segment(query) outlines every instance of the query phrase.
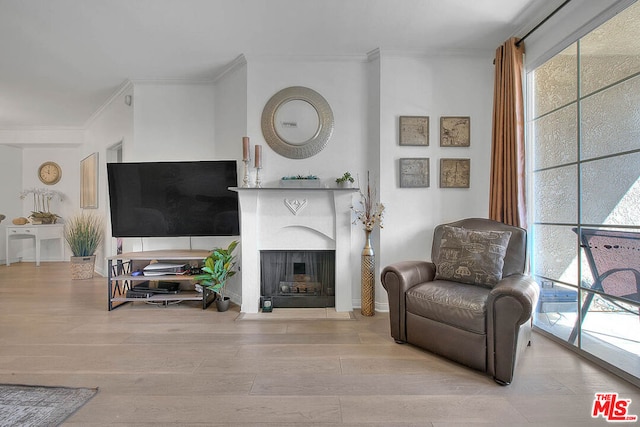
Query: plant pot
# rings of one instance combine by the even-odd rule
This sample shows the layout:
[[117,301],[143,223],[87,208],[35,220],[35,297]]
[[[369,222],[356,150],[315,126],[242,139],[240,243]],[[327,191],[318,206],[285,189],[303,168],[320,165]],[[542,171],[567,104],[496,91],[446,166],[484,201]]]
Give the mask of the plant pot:
[[230,302],[230,298],[228,297],[224,297],[224,299],[216,299],[215,301],[217,309],[220,312],[224,312],[228,310],[229,308]]
[[95,261],[95,255],[91,256],[79,257],[72,256],[70,260],[71,264],[71,275],[73,280],[78,280],[89,279],[93,278],[94,269]]

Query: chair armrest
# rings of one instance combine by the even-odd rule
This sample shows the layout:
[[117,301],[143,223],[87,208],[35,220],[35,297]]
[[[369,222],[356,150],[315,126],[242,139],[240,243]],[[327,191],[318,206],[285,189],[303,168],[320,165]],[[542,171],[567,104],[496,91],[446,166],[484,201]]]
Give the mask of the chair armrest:
[[539,297],[539,286],[530,276],[523,274],[516,274],[502,278],[490,293],[488,301],[488,308],[493,307],[498,300],[502,298],[511,298],[513,303],[518,303],[521,307],[519,310],[521,315],[515,320],[517,324],[521,324],[528,320],[531,316],[533,309],[536,305]]
[[512,379],[518,357],[528,345],[530,336],[533,310],[537,303],[539,295],[539,286],[531,277],[523,274],[515,274],[504,278],[491,290],[487,302],[487,364],[488,371],[496,381],[502,384],[509,384]]
[[435,276],[435,266],[433,263],[424,261],[406,261],[393,264],[384,268],[381,274],[381,282],[388,294],[389,312],[392,337],[397,341],[406,342],[405,313],[405,294],[409,289],[417,284],[433,280]]

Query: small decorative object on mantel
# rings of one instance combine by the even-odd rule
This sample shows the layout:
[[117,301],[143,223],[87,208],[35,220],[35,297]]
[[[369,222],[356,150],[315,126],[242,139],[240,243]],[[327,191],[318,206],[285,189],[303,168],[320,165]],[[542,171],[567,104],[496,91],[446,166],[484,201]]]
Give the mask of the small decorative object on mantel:
[[242,137],[243,151],[243,156],[244,170],[243,183],[242,188],[249,188],[249,173],[250,151],[250,142],[249,137]]
[[287,188],[321,188],[321,180],[317,176],[313,175],[309,175],[305,176],[301,175],[294,176],[286,176],[281,178],[280,183],[280,187]]
[[338,187],[345,188],[350,188],[352,183],[355,181],[353,177],[350,172],[346,171],[343,175],[343,176],[336,179],[336,184],[337,182]]
[[260,145],[256,145],[255,148],[255,157],[256,179],[256,188],[262,188],[260,175],[260,171],[262,168],[262,146]]
[[29,218],[33,224],[55,224],[59,216],[51,212],[51,202],[57,197],[61,202],[63,199],[63,195],[59,192],[51,189],[39,188],[26,189],[20,193],[20,198],[25,199],[28,195],[33,195],[33,209]]
[[6,216],[2,214],[0,214],[0,224],[6,217]]
[[365,237],[365,245],[362,252],[361,261],[361,313],[365,316],[373,316],[375,313],[375,254],[371,245],[370,237],[371,233],[376,226],[383,228],[384,205],[376,201],[376,190],[371,188],[369,176],[369,172],[367,172],[367,185],[365,193],[360,189],[361,201],[360,199],[361,209],[353,208],[357,218],[353,222],[354,224],[361,223],[364,225]]

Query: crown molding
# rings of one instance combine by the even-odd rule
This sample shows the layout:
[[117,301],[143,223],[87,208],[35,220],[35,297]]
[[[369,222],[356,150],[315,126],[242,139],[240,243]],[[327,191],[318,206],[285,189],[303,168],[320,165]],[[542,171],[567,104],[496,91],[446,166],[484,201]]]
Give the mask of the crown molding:
[[253,60],[267,62],[277,62],[275,61],[284,62],[367,62],[367,54],[325,54],[327,55],[319,54],[311,54],[307,55],[295,54],[253,54],[249,55],[248,54],[249,60]]
[[131,80],[125,79],[120,85],[112,94],[85,122],[82,129],[87,129],[103,112],[110,105],[117,99],[126,92],[131,90],[133,86]]
[[84,129],[80,127],[41,127],[24,127],[6,128],[0,129],[0,145],[5,145],[19,148],[32,147],[46,147],[50,148],[59,147],[76,147],[81,145],[84,141]]
[[233,60],[222,68],[213,78],[213,82],[216,82],[221,79],[226,75],[235,71],[247,65],[247,60],[244,54],[240,54]]

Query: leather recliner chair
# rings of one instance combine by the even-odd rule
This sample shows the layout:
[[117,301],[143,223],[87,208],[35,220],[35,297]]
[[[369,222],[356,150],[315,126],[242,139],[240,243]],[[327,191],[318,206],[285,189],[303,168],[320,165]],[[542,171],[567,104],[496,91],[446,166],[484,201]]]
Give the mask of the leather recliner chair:
[[[537,303],[540,286],[529,276],[524,274],[526,265],[526,230],[487,219],[472,218],[437,226],[434,231],[432,250],[432,262],[422,261],[404,261],[388,266],[382,271],[381,279],[389,300],[391,334],[397,343],[409,343],[491,375],[499,385],[511,384],[518,358],[530,343],[533,310]],[[508,236],[502,247],[502,271],[499,275],[499,262],[497,278],[488,286],[484,283],[459,283],[458,277],[467,282],[483,277],[483,273],[469,272],[468,263],[454,266],[452,278],[443,273],[451,267],[447,262],[452,249],[447,243],[460,243],[444,234],[459,231],[470,232],[471,242],[463,242],[458,246],[470,248],[472,253],[478,248],[477,235],[485,236],[493,233],[502,237]],[[497,254],[499,245],[487,244]]]

